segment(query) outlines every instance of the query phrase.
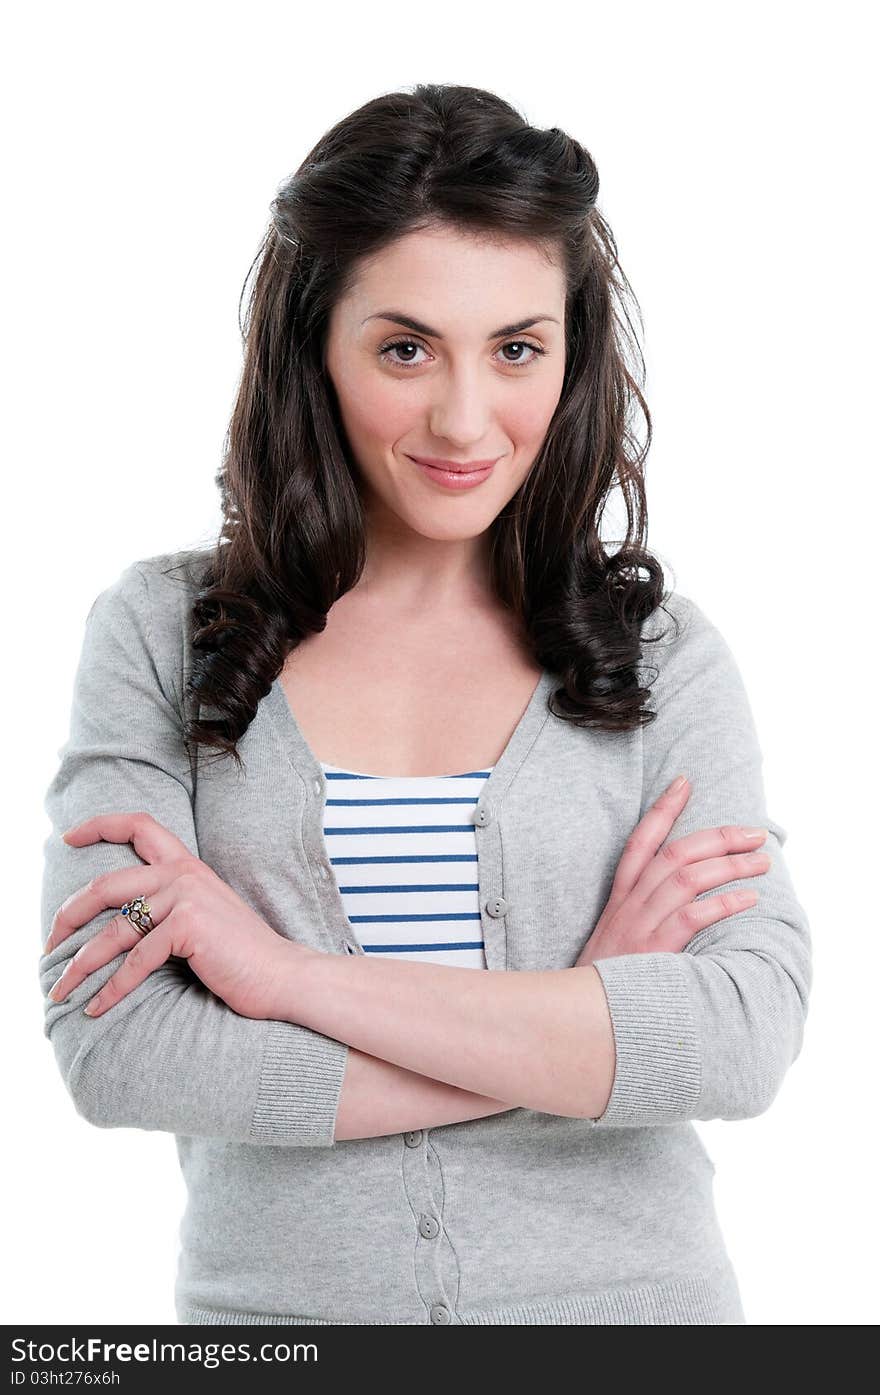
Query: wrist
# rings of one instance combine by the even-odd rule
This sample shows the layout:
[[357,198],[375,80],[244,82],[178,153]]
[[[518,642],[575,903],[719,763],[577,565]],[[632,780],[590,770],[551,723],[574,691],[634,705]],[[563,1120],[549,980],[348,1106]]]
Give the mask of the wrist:
[[327,953],[283,938],[279,947],[279,961],[276,972],[277,995],[274,1016],[277,1020],[302,1023],[310,993],[310,985],[316,961],[326,959]]

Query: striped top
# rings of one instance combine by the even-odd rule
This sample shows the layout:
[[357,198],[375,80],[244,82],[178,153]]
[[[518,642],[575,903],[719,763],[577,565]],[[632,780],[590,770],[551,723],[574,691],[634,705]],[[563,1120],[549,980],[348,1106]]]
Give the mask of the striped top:
[[415,961],[483,969],[487,968],[480,916],[476,842],[472,813],[493,767],[451,776],[423,777],[377,776],[320,763],[328,785],[323,834],[346,914],[365,953],[396,956]]

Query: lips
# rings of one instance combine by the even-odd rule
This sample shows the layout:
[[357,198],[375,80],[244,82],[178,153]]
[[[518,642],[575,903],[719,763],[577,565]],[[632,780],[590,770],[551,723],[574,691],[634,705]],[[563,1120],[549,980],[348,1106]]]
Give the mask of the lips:
[[[451,470],[422,463],[421,459],[413,457],[413,462],[425,478],[441,489],[456,492],[468,491],[479,488],[480,484],[492,476],[494,469],[494,462],[479,468],[463,468],[464,462],[455,463],[455,469]],[[471,466],[474,462],[468,462]]]
[[409,456],[415,462],[447,473],[460,474],[474,473],[487,469],[496,463],[498,458],[480,460],[465,462],[457,462],[431,457]]

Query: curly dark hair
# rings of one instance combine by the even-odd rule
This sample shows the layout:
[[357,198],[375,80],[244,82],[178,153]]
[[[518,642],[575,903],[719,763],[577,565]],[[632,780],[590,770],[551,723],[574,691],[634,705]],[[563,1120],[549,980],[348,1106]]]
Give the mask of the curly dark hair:
[[[367,559],[364,517],[350,452],[323,361],[330,308],[354,284],[360,260],[416,229],[435,227],[532,241],[561,250],[566,284],[566,362],[561,396],[537,457],[522,485],[492,522],[489,543],[492,580],[499,602],[519,618],[537,661],[561,679],[550,710],[575,724],[622,732],[654,720],[639,679],[643,623],[668,599],[661,564],[645,549],[647,516],[643,466],[651,441],[651,419],[643,393],[645,363],[626,304],[633,293],[619,265],[615,238],[596,205],[599,182],[595,163],[585,148],[560,128],[535,129],[507,102],[489,91],[462,85],[421,84],[369,100],[325,133],[271,203],[271,219],[241,294],[256,267],[243,334],[244,365],[215,483],[221,492],[223,524],[200,575],[190,617],[194,660],[187,693],[220,715],[187,723],[185,737],[191,747],[210,746],[242,763],[236,747],[292,649],[308,634],[323,631],[330,606],[357,582]],[[608,552],[598,532],[602,513],[615,483],[626,500],[627,534],[618,551]],[[640,446],[631,418],[638,409],[647,427]]]

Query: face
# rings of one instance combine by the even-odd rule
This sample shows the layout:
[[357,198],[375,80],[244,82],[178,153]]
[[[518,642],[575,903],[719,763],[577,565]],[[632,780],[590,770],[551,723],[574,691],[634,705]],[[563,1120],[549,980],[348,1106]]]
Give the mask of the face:
[[[447,542],[478,538],[515,493],[532,468],[561,394],[565,363],[565,289],[563,269],[535,244],[491,241],[445,228],[409,233],[363,265],[353,290],[332,308],[324,357],[357,470],[367,517],[396,532]],[[496,461],[488,475],[466,488],[449,488],[436,473],[418,466],[413,456],[461,463]]]

